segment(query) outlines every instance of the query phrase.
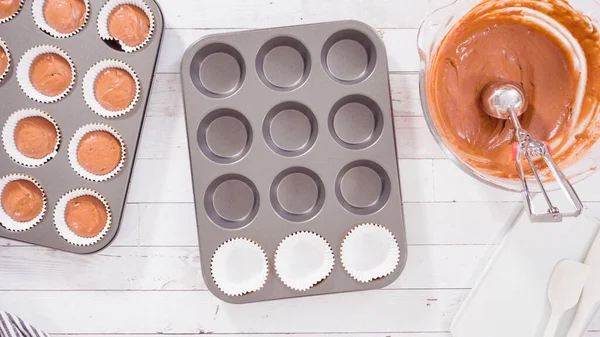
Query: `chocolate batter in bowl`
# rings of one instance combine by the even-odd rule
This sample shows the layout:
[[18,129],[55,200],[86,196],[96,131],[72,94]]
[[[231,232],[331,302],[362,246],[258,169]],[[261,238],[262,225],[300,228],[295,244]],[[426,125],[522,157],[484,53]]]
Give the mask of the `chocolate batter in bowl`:
[[[513,157],[514,129],[510,121],[490,117],[482,110],[481,93],[489,84],[501,81],[510,81],[522,87],[529,105],[524,114],[519,118],[523,127],[533,138],[547,142],[552,152],[553,158],[573,183],[582,180],[597,170],[597,164],[600,159],[600,112],[598,100],[600,96],[600,35],[597,27],[600,16],[600,5],[593,0],[460,0],[433,13],[421,26],[418,42],[421,59],[421,100],[429,127],[437,141],[453,161],[466,172],[493,186],[514,191],[521,191]],[[558,188],[542,161],[535,161],[536,167],[546,179],[545,186],[549,190]]]

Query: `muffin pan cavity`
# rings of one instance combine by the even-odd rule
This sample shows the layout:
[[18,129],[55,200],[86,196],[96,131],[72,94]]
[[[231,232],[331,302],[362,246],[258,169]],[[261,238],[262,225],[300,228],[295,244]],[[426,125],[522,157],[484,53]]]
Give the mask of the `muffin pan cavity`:
[[216,43],[207,46],[197,52],[189,68],[190,76],[196,88],[202,93],[207,96],[215,98],[222,98],[233,95],[242,85],[245,75],[245,67],[243,59],[240,53],[228,44]]
[[363,149],[368,147],[375,143],[381,135],[383,128],[383,119],[382,112],[377,103],[365,96],[359,95],[352,95],[343,98],[334,105],[331,111],[328,126],[333,138],[342,146],[348,149],[355,150]]
[[259,51],[256,61],[256,66],[258,75],[265,85],[275,90],[288,91],[300,87],[306,80],[310,74],[311,66],[311,62],[310,55],[306,47],[299,41],[290,37],[279,37],[271,40],[264,44]]
[[294,157],[299,156],[309,151],[316,141],[318,133],[318,124],[315,116],[309,108],[300,103],[292,102],[288,102],[275,106],[266,116],[263,125],[263,135],[268,146],[277,154],[288,157]]
[[384,169],[376,163],[369,161],[358,161],[347,165],[342,169],[336,181],[336,195],[338,200],[345,209],[357,215],[367,215],[375,213],[383,207],[388,200],[390,193],[390,180]]
[[332,35],[326,42],[322,51],[321,60],[325,71],[330,75],[332,79],[344,84],[356,84],[366,79],[374,70],[378,57],[377,52],[372,40],[363,33],[358,31],[349,29],[340,31]]
[[215,162],[225,164],[233,163],[244,157],[251,147],[252,137],[252,130],[248,119],[238,112],[230,109],[220,109],[209,114],[202,122],[198,130],[198,144],[204,155]]
[[325,196],[325,189],[321,180],[316,173],[305,168],[295,167],[286,170],[277,175],[270,189],[270,197],[272,205],[276,212],[283,218],[292,222],[302,222],[307,221],[315,217],[323,207]]
[[[79,0],[86,7],[77,13],[84,23],[74,25],[64,33],[51,30],[49,24],[39,24],[44,18],[43,5],[47,0],[22,0],[22,8],[14,18],[0,24],[0,46],[4,43],[10,48],[10,66],[6,75],[0,74],[0,100],[2,107],[0,114],[0,131],[3,135],[0,150],[0,183],[3,178],[23,175],[33,178],[44,192],[45,212],[37,217],[33,227],[29,223],[10,226],[13,221],[0,217],[0,237],[78,254],[87,254],[101,251],[114,240],[120,228],[144,118],[154,77],[164,29],[163,15],[155,0]],[[108,4],[125,1],[145,8],[146,15],[152,18],[153,32],[142,47],[129,54],[107,47],[97,30],[101,10]],[[101,96],[108,100],[118,100],[118,81],[109,81],[103,86],[99,86],[94,75],[83,81],[87,74],[93,74],[98,65],[126,69],[134,80],[134,96],[132,104],[122,111],[113,114],[101,113],[86,103],[86,98]],[[29,197],[14,193],[5,197],[11,205],[26,203]],[[95,203],[80,195],[72,196],[83,191],[97,198]],[[69,226],[82,230],[72,232]],[[123,223],[126,227],[136,225],[131,223]]]
[[210,218],[217,226],[228,229],[238,229],[247,225],[253,220],[257,213],[259,205],[259,198],[257,190],[253,183],[248,179],[240,175],[225,175],[215,180],[208,188],[204,199],[204,203],[207,214]]
[[[353,20],[319,24],[230,33],[208,36],[198,41],[187,50],[182,61],[182,85],[191,164],[202,271],[208,288],[218,297],[228,302],[243,303],[284,298],[380,288],[390,284],[403,272],[407,249],[402,209],[386,53],[378,34],[367,25]],[[388,270],[373,277],[361,277],[354,266],[361,256],[360,245],[346,245],[346,269],[342,264],[342,242],[358,225],[371,222],[393,237],[398,250]],[[244,255],[251,250],[255,251],[254,274],[244,276],[252,285],[229,278],[230,273],[246,266]],[[366,259],[365,270],[380,270],[379,259]],[[263,274],[267,264],[269,273]]]

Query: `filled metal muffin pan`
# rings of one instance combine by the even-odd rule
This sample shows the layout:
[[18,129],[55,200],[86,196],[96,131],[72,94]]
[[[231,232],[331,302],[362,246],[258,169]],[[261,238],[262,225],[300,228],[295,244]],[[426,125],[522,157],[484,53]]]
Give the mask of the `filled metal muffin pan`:
[[[89,18],[83,28],[72,36],[64,38],[54,38],[36,26],[32,17],[32,0],[25,0],[22,8],[16,17],[0,24],[0,36],[9,48],[11,56],[11,66],[7,77],[0,81],[0,128],[3,128],[9,116],[18,110],[32,108],[47,112],[56,122],[60,130],[61,138],[58,153],[46,163],[38,167],[25,167],[11,159],[3,148],[0,152],[0,178],[12,174],[23,174],[33,177],[42,187],[46,194],[47,209],[42,220],[32,228],[24,231],[12,231],[0,225],[0,237],[7,238],[76,253],[92,253],[106,247],[116,235],[121,221],[143,121],[146,110],[163,33],[164,21],[160,9],[154,0],[143,0],[153,13],[154,27],[150,41],[143,48],[126,54],[114,41],[104,41],[99,35],[97,27],[98,13],[107,0],[89,0],[90,9]],[[40,103],[28,98],[19,86],[16,71],[19,60],[30,48],[40,45],[50,45],[60,48],[68,54],[76,69],[76,82],[69,94],[54,103]],[[122,117],[106,118],[93,112],[86,104],[82,93],[83,79],[87,71],[95,64],[103,60],[119,60],[131,66],[139,79],[141,90],[136,106]],[[119,132],[126,147],[126,160],[117,175],[103,182],[96,182],[80,177],[70,165],[68,155],[69,144],[76,131],[83,126],[97,123],[105,125]],[[54,209],[61,197],[76,189],[88,189],[96,192],[103,197],[110,207],[111,226],[99,242],[89,245],[75,245],[60,236],[54,223]]]
[[[380,288],[393,282],[405,268],[407,248],[396,154],[386,52],[382,41],[371,27],[355,20],[212,35],[199,40],[186,51],[182,63],[182,80],[203,276],[209,289],[218,297],[228,302],[241,303],[292,297]],[[334,268],[328,276],[305,292],[289,289],[274,272],[274,255],[280,242],[290,235],[301,231],[312,232],[325,239],[335,254]],[[392,274],[369,282],[358,282],[345,271],[340,261],[340,249],[343,240],[352,229],[363,223],[374,223],[390,231],[398,242],[400,258]],[[268,276],[262,289],[235,296],[224,293],[211,274],[212,259],[218,248],[236,238],[250,240],[264,250],[268,261]]]

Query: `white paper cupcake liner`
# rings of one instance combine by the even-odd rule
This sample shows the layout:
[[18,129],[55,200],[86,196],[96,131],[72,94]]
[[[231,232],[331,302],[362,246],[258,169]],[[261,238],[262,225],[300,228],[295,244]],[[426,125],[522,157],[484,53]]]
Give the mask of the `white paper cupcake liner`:
[[[17,66],[16,76],[20,87],[29,98],[41,103],[54,103],[67,96],[74,86],[76,78],[76,72],[74,63],[68,54],[63,50],[55,46],[49,45],[39,45],[28,50],[22,57]],[[31,81],[30,76],[30,69],[35,59],[39,56],[44,54],[55,54],[64,58],[69,64],[71,68],[71,81],[67,89],[62,93],[56,96],[47,96],[36,90]]]
[[20,0],[20,2],[19,9],[13,14],[12,15],[2,19],[0,19],[0,24],[2,24],[11,20],[17,16],[19,14],[23,7],[25,2],[25,0]]
[[351,277],[360,282],[365,283],[388,276],[394,272],[398,265],[400,257],[400,251],[398,243],[392,232],[380,225],[367,223],[356,227],[349,232],[343,241],[341,247],[341,261],[344,268]]
[[263,249],[257,244],[249,239],[241,238],[235,238],[225,242],[219,246],[212,256],[211,265],[211,273],[214,281],[218,288],[224,293],[229,296],[240,296],[260,290],[266,282],[268,275],[268,262],[267,257]]
[[298,291],[306,291],[318,284],[329,276],[334,266],[334,256],[332,248],[324,238],[312,232],[298,232],[290,235],[281,241],[275,254],[274,266],[277,274],[284,284],[291,289]]
[[[139,50],[148,44],[153,35],[155,27],[155,18],[149,6],[142,0],[108,0],[99,12],[97,23],[98,33],[101,38],[105,40],[112,40],[117,41],[123,50],[127,53],[131,53]],[[150,25],[148,35],[144,41],[136,46],[129,46],[109,34],[108,21],[110,15],[114,9],[121,5],[132,5],[138,7],[143,10],[148,17]]]
[[[55,157],[58,152],[61,140],[61,136],[60,129],[56,121],[47,113],[38,109],[24,109],[14,112],[7,120],[2,131],[2,139],[4,148],[10,158],[19,164],[28,167],[39,167],[45,164]],[[14,133],[19,122],[24,119],[31,117],[41,117],[47,120],[53,124],[57,133],[57,141],[53,151],[43,158],[37,159],[28,157],[21,153],[16,146]]]
[[[61,237],[71,244],[77,246],[88,246],[93,245],[101,241],[106,235],[112,224],[112,215],[110,207],[105,198],[97,192],[90,189],[81,188],[70,191],[61,197],[57,203],[54,210],[54,222],[56,230]],[[98,198],[105,206],[107,214],[107,221],[105,226],[99,234],[90,238],[82,237],[74,233],[68,226],[65,217],[66,208],[69,201],[82,196],[92,196]]]
[[0,48],[5,52],[8,61],[6,69],[1,73],[0,74],[0,83],[5,79],[9,72],[12,65],[12,60],[9,48],[5,42],[1,37],[0,40]]
[[33,177],[23,174],[11,174],[0,178],[0,197],[4,189],[10,182],[21,180],[30,181],[38,187],[42,193],[43,206],[40,214],[30,221],[24,222],[19,222],[12,219],[6,212],[0,202],[0,225],[9,230],[15,232],[20,232],[28,230],[34,227],[41,222],[45,215],[47,210],[47,199],[45,191],[39,182]]
[[[68,156],[71,166],[78,175],[88,180],[96,182],[104,182],[116,176],[122,169],[125,163],[127,154],[126,145],[121,135],[113,128],[105,124],[96,123],[94,124],[88,124],[81,127],[75,132],[70,141],[68,149]],[[116,168],[107,174],[103,175],[97,175],[87,171],[79,163],[77,154],[78,152],[79,144],[83,137],[87,134],[95,131],[104,131],[109,133],[115,137],[119,142],[121,146],[121,159]]]
[[33,19],[38,28],[56,38],[63,39],[68,38],[75,35],[83,29],[86,25],[88,21],[90,13],[90,7],[89,0],[83,0],[86,10],[84,21],[82,25],[78,28],[72,32],[68,33],[61,33],[56,30],[49,25],[46,20],[44,14],[44,5],[46,0],[33,0],[32,9]]
[[[124,62],[118,60],[110,59],[98,62],[88,70],[83,80],[83,96],[86,103],[90,109],[100,116],[107,118],[114,118],[122,116],[130,112],[136,105],[138,103],[141,91],[141,86],[139,78],[133,68]],[[99,74],[104,70],[111,68],[117,68],[126,71],[131,75],[135,82],[136,88],[136,92],[133,101],[126,109],[117,111],[111,111],[106,109],[97,101],[95,93],[95,82]]]

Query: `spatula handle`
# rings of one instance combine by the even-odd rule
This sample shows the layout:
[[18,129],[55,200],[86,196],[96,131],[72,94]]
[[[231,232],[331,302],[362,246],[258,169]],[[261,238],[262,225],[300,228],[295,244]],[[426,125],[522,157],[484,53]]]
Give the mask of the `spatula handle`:
[[[600,293],[597,287],[588,282],[587,288],[584,288],[575,317],[567,335],[567,337],[579,337],[583,336],[599,308],[600,308]],[[596,277],[597,283],[599,281]]]
[[600,307],[600,230],[597,234],[585,260],[585,264],[589,265],[591,269],[589,277],[583,290],[579,305],[577,309],[576,315],[568,333],[566,337],[579,337],[584,334],[591,321]]
[[564,312],[558,312],[555,310],[553,310],[545,330],[544,337],[555,337],[558,326],[563,313]]

